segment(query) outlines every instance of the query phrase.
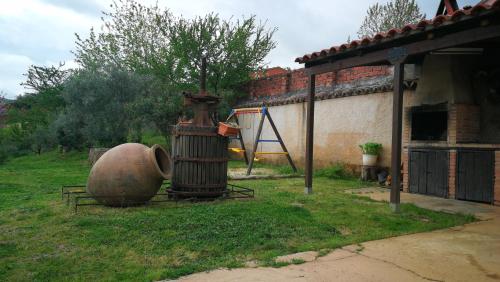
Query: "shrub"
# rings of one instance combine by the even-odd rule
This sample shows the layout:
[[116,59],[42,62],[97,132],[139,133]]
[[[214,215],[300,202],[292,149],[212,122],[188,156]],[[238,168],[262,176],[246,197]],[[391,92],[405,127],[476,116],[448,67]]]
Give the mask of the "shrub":
[[29,132],[23,130],[21,124],[12,124],[0,129],[0,150],[4,160],[8,157],[15,157],[27,154],[30,152]]
[[80,118],[74,116],[63,113],[53,122],[52,126],[55,133],[55,138],[57,139],[57,143],[64,149],[64,151],[73,149],[80,150],[87,144],[85,137],[81,134],[81,129],[84,125]]
[[359,145],[359,146],[364,154],[373,155],[379,155],[382,149],[382,144],[378,143],[369,142],[361,145]]
[[345,164],[341,163],[336,163],[335,165],[321,169],[316,170],[314,174],[317,177],[326,177],[332,179],[341,179],[350,178],[353,176],[348,173],[346,169]]
[[6,161],[8,157],[8,153],[3,143],[0,143],[0,164],[2,164]]
[[298,168],[296,173],[291,166],[287,164],[288,165],[284,165],[277,167],[276,171],[277,170],[279,174],[286,175],[302,174],[304,173],[302,169]]

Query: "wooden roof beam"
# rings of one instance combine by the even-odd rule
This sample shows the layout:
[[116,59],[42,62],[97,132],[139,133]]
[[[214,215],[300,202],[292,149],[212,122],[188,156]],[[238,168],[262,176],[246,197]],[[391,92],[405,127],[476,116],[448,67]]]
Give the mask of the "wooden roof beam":
[[[431,39],[405,44],[392,46],[405,49],[409,57],[426,53],[436,50],[447,48],[500,37],[500,25],[486,25],[437,37],[432,37],[435,35],[430,35]],[[336,60],[333,59],[320,63],[314,65],[306,63],[306,71],[309,75],[318,74],[359,66],[382,64],[390,65],[388,58],[388,51],[394,48],[386,48],[386,49],[363,53],[359,55]]]

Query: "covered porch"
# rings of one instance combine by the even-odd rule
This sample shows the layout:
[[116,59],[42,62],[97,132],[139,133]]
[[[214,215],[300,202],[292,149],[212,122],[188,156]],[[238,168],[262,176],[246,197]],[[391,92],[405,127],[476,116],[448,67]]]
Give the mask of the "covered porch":
[[[384,33],[378,33],[372,38],[366,38],[326,49],[299,57],[296,61],[304,64],[309,80],[307,104],[307,114],[305,176],[305,194],[313,193],[314,104],[316,91],[316,76],[320,74],[360,66],[393,65],[394,69],[392,108],[391,183],[390,204],[394,211],[399,211],[400,193],[405,181],[406,191],[415,192],[411,188],[412,184],[425,187],[425,192],[440,188],[446,191],[442,197],[458,198],[460,184],[467,186],[471,196],[464,196],[466,200],[500,203],[500,142],[496,137],[480,132],[480,125],[487,131],[495,131],[495,125],[483,122],[485,118],[484,110],[474,98],[466,105],[471,107],[461,111],[457,109],[462,107],[462,98],[447,82],[438,86],[450,89],[451,96],[444,99],[445,111],[438,111],[445,120],[440,122],[446,126],[439,128],[439,114],[423,116],[416,114],[405,120],[409,113],[416,112],[424,106],[424,112],[428,104],[412,105],[409,112],[405,112],[403,95],[405,66],[412,65],[423,66],[422,76],[429,72],[424,66],[431,56],[443,55],[451,57],[458,56],[473,56],[482,62],[477,69],[495,78],[500,67],[499,61],[500,47],[500,0],[487,0],[467,9],[457,9],[456,1],[442,0],[436,16],[431,20],[424,20],[415,25],[407,25],[399,29],[392,29]],[[430,168],[421,170],[422,164],[414,163],[413,168],[420,173],[412,172],[408,169],[412,154],[419,147],[427,150],[442,149],[442,165],[438,168],[433,166],[440,161],[433,161]],[[470,148],[478,152],[490,152],[462,157],[469,158],[468,167],[477,168],[477,173],[465,173],[472,170],[458,167],[457,152],[464,152],[463,148]],[[458,69],[470,69],[467,64],[449,64],[442,69],[441,73],[451,73]],[[459,82],[464,78],[469,79],[471,74],[455,75],[448,83]],[[498,95],[498,86],[493,83],[488,90],[495,100]],[[477,111],[476,122],[467,121],[462,117]],[[426,185],[413,181],[425,178],[434,186]],[[415,128],[419,122],[424,132],[419,135]],[[415,130],[403,133],[403,125],[405,121],[409,123],[404,127]],[[436,131],[445,132],[445,136],[435,133],[435,140],[429,137]],[[474,136],[464,133],[465,128],[471,128]],[[479,193],[476,189],[478,185],[487,188]],[[442,176],[435,174],[427,175],[440,169]],[[472,97],[475,93],[471,88],[467,94]],[[500,110],[500,105],[493,103],[496,111]],[[429,83],[430,87],[435,83],[440,84],[440,80]],[[463,121],[461,127],[457,125],[457,120]],[[433,155],[425,157],[425,164]],[[435,103],[430,108],[443,106]],[[431,133],[427,132],[429,127],[434,128]],[[434,95],[432,91],[427,91],[427,95]],[[489,162],[492,166],[483,166]],[[438,188],[434,183],[441,183]],[[406,143],[402,144],[406,135]],[[463,136],[462,140],[456,136]]]

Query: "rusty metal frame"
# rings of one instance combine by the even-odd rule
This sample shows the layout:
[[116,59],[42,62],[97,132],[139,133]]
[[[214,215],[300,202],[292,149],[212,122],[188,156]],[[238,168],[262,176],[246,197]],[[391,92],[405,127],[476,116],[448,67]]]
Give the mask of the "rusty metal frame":
[[211,201],[215,200],[220,199],[224,200],[229,199],[254,198],[254,190],[250,188],[228,183],[227,186],[228,188],[224,191],[222,193],[218,191],[214,192],[204,192],[202,197],[198,195],[201,193],[197,192],[175,191],[167,188],[167,193],[176,201],[188,201],[192,202],[207,201]]
[[[209,192],[203,193],[209,196],[212,194],[219,197],[200,197],[198,192],[184,192],[174,191],[170,189],[170,182],[165,182],[160,189],[166,191],[157,193],[151,200],[143,202],[124,202],[121,207],[125,207],[133,205],[150,205],[154,203],[187,201],[192,202],[211,201],[219,199],[221,200],[232,199],[254,198],[254,191],[253,189],[233,184],[227,184],[227,189],[221,193],[222,192]],[[77,215],[79,207],[86,206],[104,206],[104,205],[96,201],[97,196],[92,196],[85,191],[81,191],[81,188],[87,187],[84,185],[63,185],[61,188],[61,200],[65,201],[66,205],[70,205],[72,201],[74,206],[73,211]],[[158,196],[166,196],[166,199],[154,199]],[[82,202],[90,199],[93,202]],[[101,198],[110,198],[110,196],[105,196]]]

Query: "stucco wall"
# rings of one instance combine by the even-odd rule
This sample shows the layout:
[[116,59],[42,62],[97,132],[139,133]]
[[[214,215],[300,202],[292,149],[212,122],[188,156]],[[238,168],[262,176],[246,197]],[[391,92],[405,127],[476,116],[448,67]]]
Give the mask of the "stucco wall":
[[[458,107],[473,106],[479,109],[477,115],[461,115],[448,122],[457,121],[456,127],[449,124],[449,136],[457,136],[458,130],[465,130],[467,126],[455,129],[459,124],[459,118],[479,120],[471,126],[479,137],[475,138],[468,138],[466,142],[500,143],[500,99],[498,78],[500,74],[498,63],[491,62],[492,58],[500,57],[500,55],[478,57],[472,56],[429,55],[425,58],[421,69],[421,73],[416,91],[406,90],[404,97],[405,116],[403,126],[404,143],[407,144],[409,137],[409,109],[414,106],[429,105],[447,103],[450,111]],[[378,164],[385,167],[390,167],[392,112],[392,92],[343,97],[316,101],[314,139],[314,162],[316,167],[326,166],[339,162],[361,166],[361,153],[358,145],[367,142],[377,142],[383,144],[383,150]],[[306,103],[296,103],[270,107],[269,110],[293,158],[299,166],[303,167],[305,154]],[[250,152],[255,138],[259,120],[256,115],[243,115],[239,117],[248,153]],[[278,143],[265,143],[258,146],[258,151],[281,151]],[[266,120],[261,139],[276,139],[269,124]],[[263,159],[273,162],[286,163],[284,156],[268,155]],[[494,64],[485,71],[482,69],[489,64]],[[450,145],[454,145],[454,141],[447,140]],[[350,83],[347,87],[356,87]]]
[[[377,142],[383,144],[383,150],[379,164],[386,167],[390,165],[392,110],[392,92],[389,92],[316,101],[314,139],[314,164],[319,167],[331,165],[337,162],[341,162],[358,166],[361,165],[362,156],[358,145],[367,142]],[[305,154],[306,108],[306,103],[299,103],[270,107],[269,111],[294,161],[296,161],[298,166],[303,167]],[[256,114],[240,115],[239,119],[245,144],[250,153],[257,129],[259,120]],[[272,142],[259,145],[258,151],[281,151],[280,145]],[[261,139],[275,139],[271,126],[265,121]],[[264,157],[266,161],[286,163],[285,157],[268,155]],[[413,91],[406,91],[405,96],[412,95]]]

